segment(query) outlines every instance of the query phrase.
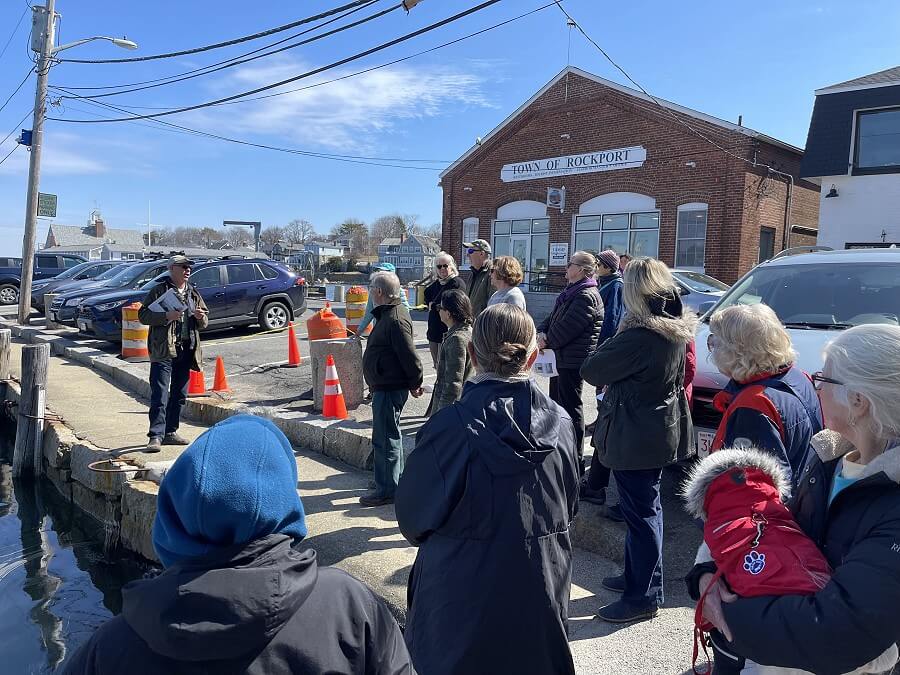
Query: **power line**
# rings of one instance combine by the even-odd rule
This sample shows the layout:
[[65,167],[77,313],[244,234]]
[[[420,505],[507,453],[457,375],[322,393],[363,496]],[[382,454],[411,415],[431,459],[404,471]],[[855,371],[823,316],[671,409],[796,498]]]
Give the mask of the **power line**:
[[367,4],[362,5],[305,30],[264,46],[228,59],[173,75],[160,78],[122,84],[88,87],[66,86],[67,89],[78,91],[92,91],[108,89],[118,89],[162,82],[183,76],[201,72],[222,65],[233,62],[245,57],[253,55],[284,43],[324,27],[362,10],[380,1],[381,0],[370,0]]
[[15,126],[0,142],[1,147],[20,127],[30,115],[32,115],[34,108],[31,108]]
[[72,123],[100,123],[117,122],[166,116],[214,106],[272,89],[300,80],[360,59],[429,32],[482,10],[497,3],[502,0],[487,0],[480,4],[457,14],[395,39],[324,66],[308,71],[299,75],[244,92],[201,104],[197,104],[167,111],[125,118],[118,118],[110,120],[65,120]]
[[18,149],[19,145],[17,143],[8,154],[1,160],[0,161],[0,165],[1,165]]
[[[438,50],[459,43],[544,10],[555,5],[555,0],[529,11],[474,32],[421,51],[387,62],[338,77],[297,88],[259,96],[234,100],[220,105],[230,105],[262,100],[285,95],[323,86],[385,68]],[[144,106],[128,104],[128,108],[143,110],[172,110],[171,107]],[[51,85],[52,89],[57,88]],[[97,98],[89,96],[88,98]]]
[[146,85],[118,91],[101,93],[92,95],[93,99],[120,95],[168,85],[211,74],[215,72],[240,65],[295,48],[306,45],[355,27],[384,16],[402,7],[402,3],[392,7],[356,21],[290,45],[285,46],[271,51],[246,58],[241,58],[228,63],[205,67],[205,72],[172,76],[177,79],[167,78],[169,81]]
[[264,31],[234,39],[201,47],[175,52],[137,57],[114,59],[92,60],[62,59],[61,62],[74,63],[100,64],[141,62],[188,55],[225,47],[257,39],[280,32],[342,12],[350,8],[367,3],[371,0],[354,0],[354,1],[328,11]]
[[8,104],[29,79],[31,74],[35,71],[35,67],[32,67],[28,72],[25,77],[12,93],[2,105],[0,105],[0,111],[2,111]]
[[26,2],[26,7],[19,19],[16,25],[5,44],[2,50],[0,50],[0,58],[2,58],[14,37],[18,31],[25,16],[29,12],[30,7]]

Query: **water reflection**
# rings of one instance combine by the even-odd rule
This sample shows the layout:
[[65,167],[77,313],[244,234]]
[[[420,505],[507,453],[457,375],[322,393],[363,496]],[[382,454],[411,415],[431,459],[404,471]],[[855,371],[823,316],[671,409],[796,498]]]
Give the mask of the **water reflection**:
[[0,616],[0,651],[3,661],[2,671],[13,673],[51,673],[109,617],[121,611],[121,587],[129,581],[156,572],[153,568],[128,555],[114,553],[104,556],[102,542],[104,528],[76,508],[47,482],[29,483],[12,479],[10,462],[11,442],[0,434],[0,597],[4,606]]

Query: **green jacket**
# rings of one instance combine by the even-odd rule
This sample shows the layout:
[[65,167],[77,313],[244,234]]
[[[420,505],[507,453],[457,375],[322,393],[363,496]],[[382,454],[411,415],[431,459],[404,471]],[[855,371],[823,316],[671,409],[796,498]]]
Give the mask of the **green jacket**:
[[[144,324],[150,326],[148,341],[148,347],[151,362],[162,362],[170,360],[176,356],[176,321],[168,322],[164,312],[151,311],[148,307],[173,286],[168,277],[151,290],[142,301],[142,305],[139,311],[139,320]],[[195,288],[188,283],[188,289],[194,305],[205,312],[202,320],[198,320],[192,316],[189,319],[189,327],[192,332],[192,340],[194,344],[194,362],[191,369],[202,370],[202,354],[199,331],[207,327],[208,323],[208,309],[203,299]]]
[[441,344],[434,388],[430,404],[426,415],[430,417],[443,408],[453,404],[460,399],[464,383],[473,375],[473,368],[470,355],[467,348],[471,340],[471,326],[458,324],[449,330],[445,335]]
[[468,295],[472,305],[473,312],[473,316],[477,317],[485,309],[490,298],[494,291],[491,281],[492,261],[488,259],[480,270],[472,270],[467,289]]

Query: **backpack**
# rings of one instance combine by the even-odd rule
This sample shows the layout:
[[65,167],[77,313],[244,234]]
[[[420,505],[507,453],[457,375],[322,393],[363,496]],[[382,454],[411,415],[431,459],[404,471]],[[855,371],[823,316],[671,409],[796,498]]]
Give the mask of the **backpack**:
[[[824,556],[813,542],[799,527],[784,502],[790,491],[790,484],[781,465],[770,454],[754,449],[722,449],[697,464],[683,488],[689,512],[704,519],[704,540],[717,567],[714,581],[723,578],[733,592],[742,597],[813,594],[825,587],[831,577],[831,570]],[[705,636],[713,627],[702,619],[702,608],[711,584],[700,598],[695,611],[693,666],[695,674],[700,645],[708,659]]]

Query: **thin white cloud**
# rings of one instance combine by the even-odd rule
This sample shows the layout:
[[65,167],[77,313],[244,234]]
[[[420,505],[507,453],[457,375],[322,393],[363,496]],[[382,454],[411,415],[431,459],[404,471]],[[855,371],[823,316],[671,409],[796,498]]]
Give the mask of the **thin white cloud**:
[[[41,175],[57,176],[72,175],[88,175],[112,172],[143,172],[149,167],[141,157],[143,150],[140,146],[114,138],[109,138],[98,140],[90,136],[83,136],[73,133],[57,131],[46,131],[41,162]],[[21,147],[5,162],[0,166],[0,174],[27,174],[30,157],[26,147]],[[13,148],[10,141],[0,149],[3,156]]]
[[[489,107],[493,105],[485,90],[488,79],[478,64],[466,71],[457,66],[421,66],[396,66],[382,69],[344,80],[255,102],[212,108],[195,116],[197,123],[235,133],[275,136],[306,148],[340,151],[359,151],[381,146],[385,135],[401,133],[404,121],[454,115],[469,107]],[[310,64],[283,59],[263,65],[240,68],[215,86],[218,94],[252,88],[291,77],[308,69]],[[348,74],[350,70],[328,71],[317,79],[301,80],[284,88],[297,88]]]

